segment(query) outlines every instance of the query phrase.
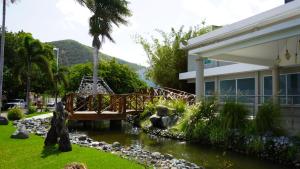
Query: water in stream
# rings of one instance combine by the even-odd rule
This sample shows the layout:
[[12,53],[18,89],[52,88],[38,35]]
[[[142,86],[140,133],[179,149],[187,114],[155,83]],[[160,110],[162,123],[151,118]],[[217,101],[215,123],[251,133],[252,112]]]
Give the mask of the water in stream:
[[260,160],[256,158],[243,155],[237,153],[229,152],[225,152],[219,149],[207,146],[181,141],[158,137],[154,137],[138,131],[138,129],[125,127],[125,128],[118,130],[112,130],[106,129],[98,131],[86,131],[86,134],[93,139],[99,141],[104,141],[111,144],[116,141],[120,142],[124,146],[136,145],[140,145],[145,149],[154,152],[156,151],[164,154],[168,153],[179,159],[181,158],[205,167],[207,169],[291,169],[288,167],[282,166],[277,164],[273,164],[272,162]]

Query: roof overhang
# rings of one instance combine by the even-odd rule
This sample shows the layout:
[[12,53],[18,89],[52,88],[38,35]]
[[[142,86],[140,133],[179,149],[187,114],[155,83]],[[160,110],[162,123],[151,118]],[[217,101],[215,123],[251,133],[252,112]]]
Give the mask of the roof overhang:
[[291,60],[283,58],[287,48],[291,55],[293,55],[300,50],[295,47],[299,46],[300,24],[300,1],[294,1],[249,18],[224,27],[198,37],[189,40],[188,45],[182,48],[188,50],[190,55],[194,55],[219,60],[229,61],[261,65],[266,66],[273,66],[279,54],[281,60],[280,65],[282,66],[294,64],[295,60],[297,63],[297,57]]
[[[204,70],[204,75],[205,77],[209,77],[216,76],[233,74],[249,72],[257,71],[268,70],[269,68],[265,66],[262,66],[250,64],[238,63],[239,64],[235,64],[218,67],[210,68]],[[196,77],[196,71],[191,71],[189,72],[181,73],[179,74],[179,78],[180,80],[184,80],[195,79]]]

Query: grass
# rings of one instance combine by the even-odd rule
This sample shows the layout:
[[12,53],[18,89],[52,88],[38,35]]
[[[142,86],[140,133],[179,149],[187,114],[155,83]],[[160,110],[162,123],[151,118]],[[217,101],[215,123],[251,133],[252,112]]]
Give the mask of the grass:
[[26,118],[37,116],[39,115],[51,113],[52,112],[37,112],[30,114],[26,114],[25,117]]
[[78,162],[83,163],[87,165],[88,169],[119,169],[123,168],[134,169],[140,169],[145,167],[136,163],[136,162],[123,159],[115,155],[94,149],[85,147],[80,147],[77,145],[72,145],[73,149],[71,152],[62,153],[57,151],[57,147],[52,147],[44,149],[43,144],[44,141],[42,137],[31,135],[29,139],[21,140],[11,139],[10,136],[16,129],[10,124],[7,126],[0,126],[0,168],[3,169],[62,169],[67,164],[73,162]]

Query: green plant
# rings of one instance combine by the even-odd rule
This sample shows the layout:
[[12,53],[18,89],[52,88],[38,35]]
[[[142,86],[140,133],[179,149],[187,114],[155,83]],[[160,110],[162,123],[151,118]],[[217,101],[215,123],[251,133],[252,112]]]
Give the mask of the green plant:
[[264,144],[261,138],[262,137],[260,137],[255,136],[250,139],[247,149],[248,147],[248,151],[255,153],[258,153],[263,151],[264,149]]
[[46,112],[50,112],[51,110],[47,107],[43,110]]
[[155,105],[151,102],[150,102],[146,104],[145,107],[144,111],[140,114],[140,118],[138,119],[143,120],[144,120],[148,117],[150,117],[153,113],[154,115],[155,109]]
[[176,114],[180,115],[181,116],[182,116],[186,109],[186,102],[184,100],[178,99],[179,100],[175,100],[171,101],[171,106],[174,110],[175,109]]
[[268,131],[272,132],[276,132],[280,127],[280,120],[279,122],[280,114],[280,108],[272,103],[265,103],[260,106],[256,116],[255,121],[256,128],[259,133],[264,133]]
[[21,109],[17,107],[12,107],[14,108],[9,109],[7,116],[9,120],[19,120],[23,118],[24,116],[24,114]]
[[192,133],[191,137],[194,139],[202,140],[206,138],[208,133],[207,124],[207,122],[208,121],[204,120],[201,119],[197,121],[193,126],[192,132],[191,135]]
[[28,110],[28,114],[32,114],[37,112],[37,111],[36,107],[31,105],[32,106],[29,106]]
[[244,128],[247,121],[248,110],[247,110],[245,106],[239,103],[231,102],[226,102],[220,112],[220,116],[222,120],[222,123],[224,128],[235,129],[240,129]]
[[227,143],[228,137],[229,132],[228,131],[226,128],[223,128],[219,125],[213,125],[215,126],[211,126],[211,128],[210,128],[208,136],[211,143],[214,144]]

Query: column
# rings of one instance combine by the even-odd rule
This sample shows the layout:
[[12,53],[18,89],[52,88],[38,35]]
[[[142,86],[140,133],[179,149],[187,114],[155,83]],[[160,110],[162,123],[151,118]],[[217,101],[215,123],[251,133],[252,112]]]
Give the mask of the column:
[[278,104],[279,102],[279,97],[278,99],[279,91],[279,81],[280,83],[279,79],[280,81],[279,67],[280,66],[276,65],[272,68],[272,90],[273,102],[274,104]]
[[258,71],[256,72],[255,73],[255,95],[254,110],[253,115],[255,115],[257,113],[258,109],[259,100],[263,99],[261,98],[260,97],[260,93],[259,95],[260,91],[260,75]]
[[204,80],[204,59],[201,57],[200,57],[196,59],[196,98],[197,102],[201,101],[201,97],[202,99],[204,95],[204,83],[205,85]]

